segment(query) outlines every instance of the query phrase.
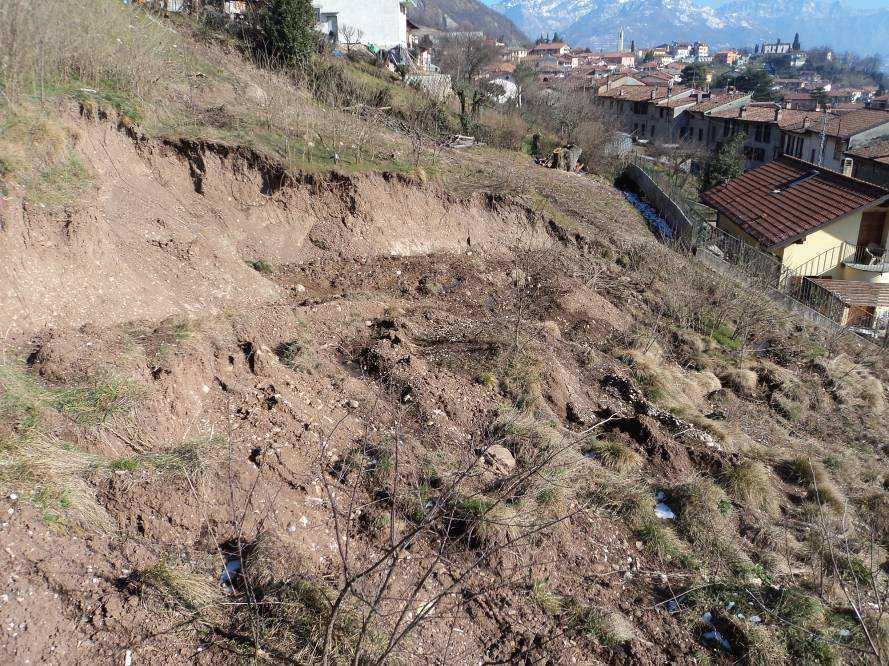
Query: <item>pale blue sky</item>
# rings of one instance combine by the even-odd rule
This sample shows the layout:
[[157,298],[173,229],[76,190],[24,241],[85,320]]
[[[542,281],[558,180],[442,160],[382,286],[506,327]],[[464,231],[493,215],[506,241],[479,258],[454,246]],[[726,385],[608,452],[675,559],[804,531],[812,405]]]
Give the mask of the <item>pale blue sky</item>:
[[[887,0],[847,0],[846,4],[857,9],[876,9],[885,7]],[[718,6],[729,0],[697,0],[702,4],[713,6]],[[492,5],[500,0],[481,0],[481,2],[488,5]]]

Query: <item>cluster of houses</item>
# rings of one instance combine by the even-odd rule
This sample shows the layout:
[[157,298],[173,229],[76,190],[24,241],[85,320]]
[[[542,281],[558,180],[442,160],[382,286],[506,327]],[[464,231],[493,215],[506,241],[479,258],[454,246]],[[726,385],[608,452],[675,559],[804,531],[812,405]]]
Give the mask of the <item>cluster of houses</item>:
[[873,144],[884,137],[889,139],[889,110],[875,105],[862,108],[806,110],[789,109],[778,103],[752,101],[751,93],[742,93],[730,90],[711,90],[669,82],[665,84],[648,84],[632,75],[623,75],[596,87],[593,91],[595,102],[619,130],[631,134],[638,142],[666,145],[705,155],[713,153],[736,134],[744,134],[743,152],[748,170],[785,154],[855,176],[868,172],[871,178],[883,173],[883,183],[889,185],[881,168],[874,163]]
[[[624,32],[620,29],[617,39],[617,50],[596,52],[586,48],[573,48],[563,41],[540,41],[530,48],[524,47],[510,49],[507,54],[508,61],[530,68],[544,81],[556,78],[571,78],[602,77],[622,72],[637,71],[637,63],[649,72],[655,72],[665,68],[678,72],[689,63],[709,63],[722,53],[712,54],[708,44],[701,42],[675,42],[647,48],[637,48],[634,42],[625,49]],[[733,63],[740,61],[737,57],[732,59]]]

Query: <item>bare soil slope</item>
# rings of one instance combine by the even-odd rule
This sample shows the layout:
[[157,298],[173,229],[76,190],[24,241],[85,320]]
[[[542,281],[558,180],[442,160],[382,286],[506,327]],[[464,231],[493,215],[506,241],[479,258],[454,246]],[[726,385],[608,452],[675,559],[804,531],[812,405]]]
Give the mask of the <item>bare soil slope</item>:
[[[1,376],[2,583],[0,657],[6,663],[317,663],[345,564],[353,574],[390,552],[379,575],[358,578],[331,630],[330,651],[339,664],[358,639],[370,664],[382,655],[408,663],[766,663],[827,661],[836,651],[864,662],[881,625],[856,623],[849,606],[885,603],[886,394],[884,365],[818,349],[793,321],[772,319],[747,341],[702,322],[701,313],[751,317],[742,296],[653,240],[619,193],[594,179],[524,167],[539,194],[512,198],[480,193],[454,198],[437,185],[398,176],[292,175],[254,152],[217,143],[153,141],[104,119],[77,120],[77,151],[96,173],[95,187],[62,211],[35,207],[13,192],[2,209],[0,307],[7,341]],[[850,534],[847,513],[861,526],[839,566],[825,567],[824,541]],[[374,608],[367,637],[358,630],[367,607]]]

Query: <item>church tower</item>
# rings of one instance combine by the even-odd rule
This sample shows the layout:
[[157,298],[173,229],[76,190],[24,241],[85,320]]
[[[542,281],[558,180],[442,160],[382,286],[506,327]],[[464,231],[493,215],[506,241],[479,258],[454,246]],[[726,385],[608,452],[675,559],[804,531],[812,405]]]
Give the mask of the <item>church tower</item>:
[[620,52],[624,52],[624,30],[622,25],[619,30],[618,37],[618,46],[617,50]]

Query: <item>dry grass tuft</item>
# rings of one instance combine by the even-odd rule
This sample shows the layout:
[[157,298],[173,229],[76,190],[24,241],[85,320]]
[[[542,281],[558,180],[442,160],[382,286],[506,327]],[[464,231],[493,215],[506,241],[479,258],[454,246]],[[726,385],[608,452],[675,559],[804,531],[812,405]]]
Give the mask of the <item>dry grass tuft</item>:
[[599,440],[593,439],[587,446],[586,455],[591,454],[606,467],[620,473],[625,473],[637,468],[641,465],[642,459],[638,453],[626,444],[612,440]]
[[826,504],[838,513],[844,511],[846,500],[842,492],[832,479],[829,473],[822,463],[801,455],[789,462],[799,482],[808,487],[810,497],[817,501]]
[[216,579],[208,574],[201,574],[190,571],[184,567],[175,563],[163,561],[133,575],[132,580],[141,595],[155,598],[169,608],[185,613],[207,622],[216,622],[221,618],[223,597],[222,590]]
[[538,607],[545,613],[550,616],[554,616],[560,612],[564,602],[563,598],[550,587],[548,580],[539,580],[534,582],[531,591],[531,598]]
[[753,666],[781,666],[787,663],[788,657],[787,649],[783,642],[772,633],[770,629],[760,624],[739,619],[729,614],[726,619],[731,624],[734,634],[738,635],[743,643],[743,663]]
[[724,385],[730,387],[738,393],[745,396],[751,396],[755,395],[757,389],[759,377],[753,370],[747,369],[728,367],[719,371],[718,376]]
[[761,463],[754,461],[745,461],[738,465],[727,467],[723,472],[723,482],[730,496],[747,508],[754,511],[762,512],[771,516],[777,516],[780,512],[779,496],[772,482],[767,468]]
[[616,611],[609,612],[597,608],[581,606],[575,602],[568,607],[567,620],[572,629],[581,633],[590,639],[606,647],[615,647],[630,642],[636,638],[636,634],[632,624],[621,614]]

